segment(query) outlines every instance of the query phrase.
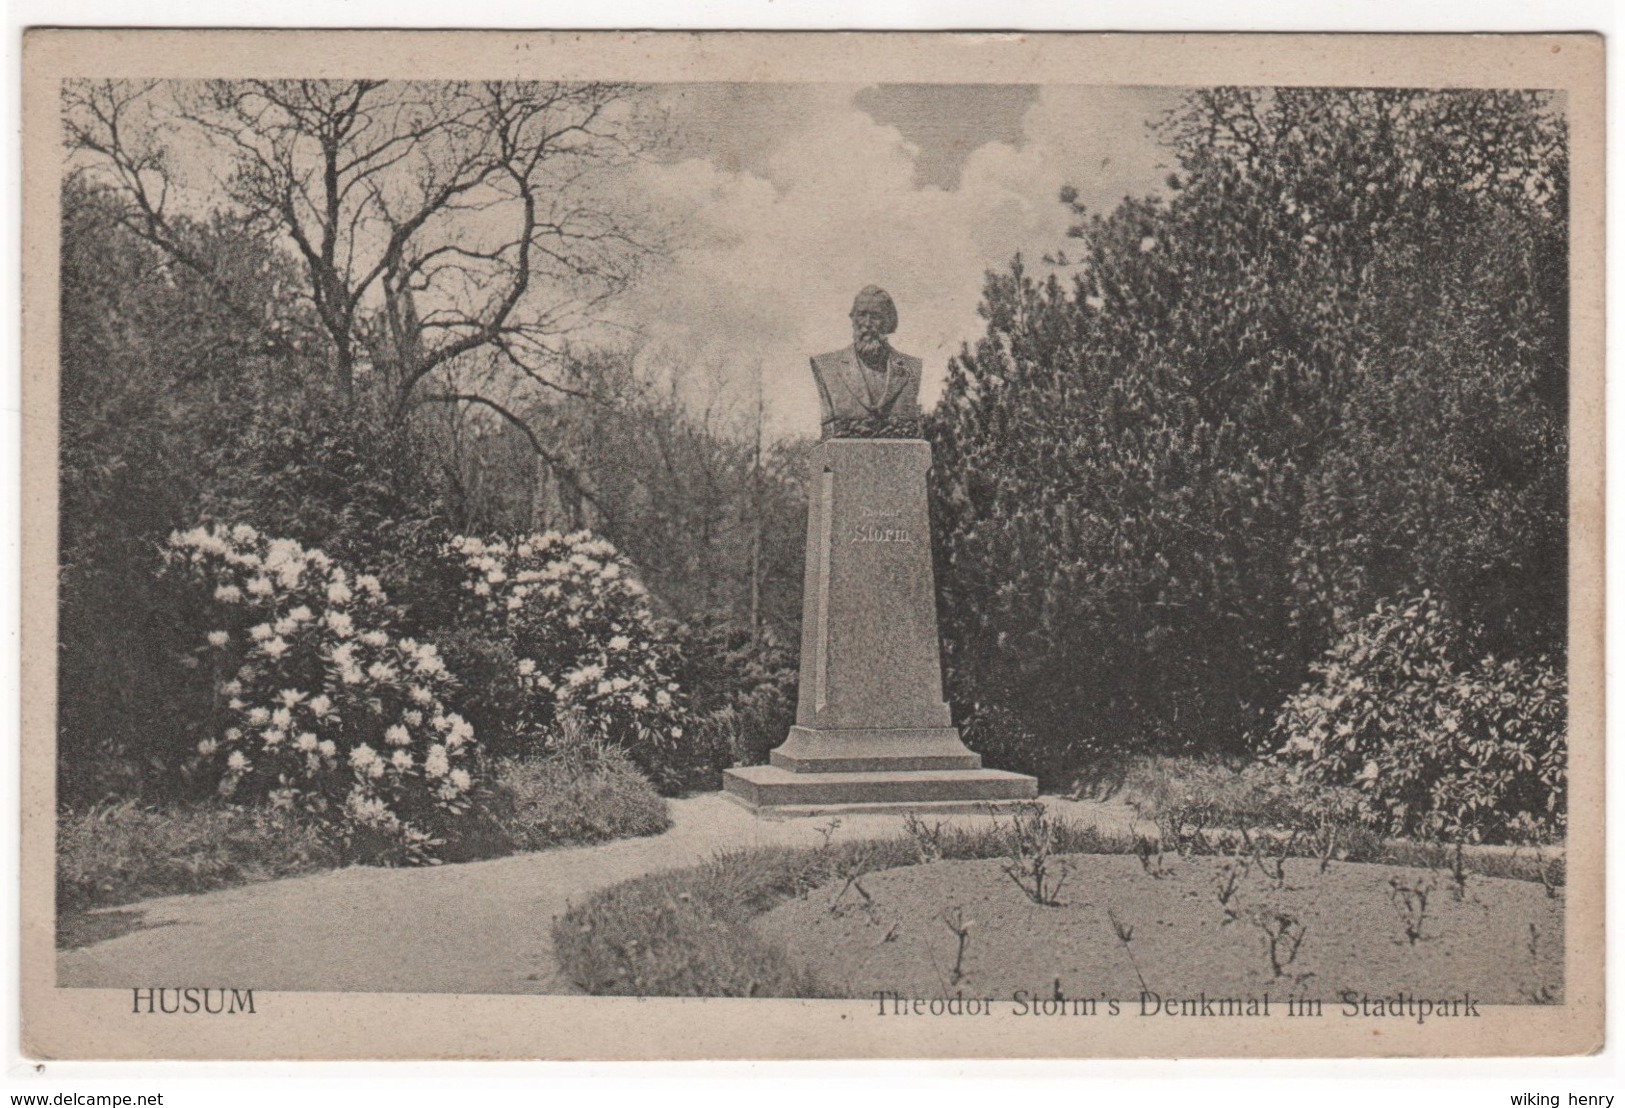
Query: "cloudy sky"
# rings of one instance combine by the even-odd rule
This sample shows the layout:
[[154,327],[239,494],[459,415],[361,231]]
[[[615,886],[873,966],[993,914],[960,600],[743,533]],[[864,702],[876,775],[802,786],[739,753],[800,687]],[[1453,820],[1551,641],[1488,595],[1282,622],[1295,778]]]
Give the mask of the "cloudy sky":
[[1036,264],[1043,253],[1065,247],[1068,214],[1056,197],[1063,184],[1074,185],[1090,209],[1107,210],[1125,195],[1158,191],[1170,161],[1146,129],[1174,100],[1170,89],[1072,86],[667,85],[657,94],[670,126],[671,144],[658,159],[641,167],[631,186],[675,228],[672,257],[644,280],[621,310],[639,324],[650,363],[680,366],[693,381],[718,373],[732,380],[735,403],[752,404],[756,366],[761,365],[770,425],[776,433],[817,433],[817,402],[807,358],[851,342],[847,313],[856,290],[871,282],[888,289],[900,308],[896,348],[925,358],[925,401],[936,398],[950,357],[982,329],[976,312],[984,271],[1004,266],[1018,250]]

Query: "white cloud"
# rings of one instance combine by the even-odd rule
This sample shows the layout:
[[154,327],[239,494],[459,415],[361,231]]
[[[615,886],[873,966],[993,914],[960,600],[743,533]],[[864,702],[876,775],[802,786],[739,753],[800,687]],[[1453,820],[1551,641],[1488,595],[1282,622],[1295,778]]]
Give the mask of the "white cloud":
[[1143,123],[1167,97],[1150,89],[1046,88],[1027,112],[1019,145],[988,143],[971,153],[953,190],[915,184],[915,150],[896,129],[879,124],[853,105],[854,87],[815,86],[786,101],[776,144],[752,171],[727,172],[701,159],[642,166],[629,184],[676,228],[679,243],[669,263],[650,274],[622,308],[645,332],[652,355],[680,367],[718,366],[737,380],[748,380],[760,360],[772,425],[785,432],[814,432],[818,405],[807,367],[808,357],[851,341],[846,316],[854,292],[869,282],[886,287],[898,304],[901,322],[895,346],[926,359],[924,401],[934,401],[951,355],[982,331],[976,310],[986,269],[1001,269],[1018,250],[1032,258],[1065,246],[1069,214],[1056,199],[1062,184],[1073,183],[1091,209],[1107,209],[1126,192],[1147,192],[1164,176],[1162,151],[1144,133]]

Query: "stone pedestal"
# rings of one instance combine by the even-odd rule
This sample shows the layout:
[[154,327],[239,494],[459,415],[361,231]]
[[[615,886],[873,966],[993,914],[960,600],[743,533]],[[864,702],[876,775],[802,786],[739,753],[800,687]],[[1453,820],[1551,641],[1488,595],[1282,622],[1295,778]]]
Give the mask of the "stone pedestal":
[[980,757],[963,746],[943,698],[926,485],[931,448],[920,439],[833,439],[819,444],[812,457],[798,718],[785,743],[771,753],[771,765],[731,769],[725,776],[726,791],[756,809],[780,812],[902,806],[975,806],[1036,796],[1035,778],[982,768]]

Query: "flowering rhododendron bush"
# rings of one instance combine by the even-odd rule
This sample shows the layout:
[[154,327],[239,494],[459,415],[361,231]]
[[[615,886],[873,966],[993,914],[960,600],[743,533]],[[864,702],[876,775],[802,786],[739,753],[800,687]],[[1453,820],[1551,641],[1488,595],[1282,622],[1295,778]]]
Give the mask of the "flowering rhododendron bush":
[[225,797],[305,808],[321,815],[362,856],[413,861],[430,860],[453,820],[470,808],[473,728],[444,704],[455,682],[435,648],[391,633],[391,610],[376,577],[351,574],[320,551],[241,526],[199,528],[172,535],[167,555],[171,571],[182,574],[207,593],[209,629],[194,658],[213,674],[216,712],[211,732],[196,748],[205,765],[219,775],[218,791]]
[[658,632],[645,591],[612,545],[582,530],[565,536],[556,532],[492,541],[460,536],[450,542],[447,554],[462,566],[466,622],[477,623],[484,633],[507,644],[515,656],[515,675],[526,693],[519,726],[539,746],[566,715],[584,735],[622,745],[646,771],[659,775],[679,761],[683,748],[684,697],[672,675],[676,668],[675,650]]
[[1523,840],[1561,833],[1566,821],[1566,685],[1562,671],[1542,661],[1484,659],[1460,666],[1446,648],[1461,637],[1437,599],[1426,593],[1405,603],[1385,602],[1342,637],[1313,669],[1315,679],[1287,701],[1274,724],[1278,759],[1300,766],[1311,780],[1358,788],[1365,820],[1386,832],[1468,840]]

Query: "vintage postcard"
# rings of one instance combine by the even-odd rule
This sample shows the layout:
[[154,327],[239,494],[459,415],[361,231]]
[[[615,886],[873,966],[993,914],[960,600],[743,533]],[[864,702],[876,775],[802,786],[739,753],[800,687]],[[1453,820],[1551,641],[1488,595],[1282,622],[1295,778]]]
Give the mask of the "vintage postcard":
[[1603,1030],[1602,39],[1585,35],[1428,36],[35,30],[24,43],[23,1053],[45,1059],[495,1059],[1257,1057],[1564,1055],[1600,1050]]

